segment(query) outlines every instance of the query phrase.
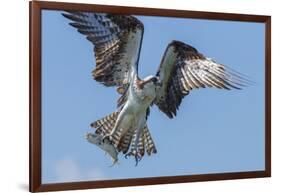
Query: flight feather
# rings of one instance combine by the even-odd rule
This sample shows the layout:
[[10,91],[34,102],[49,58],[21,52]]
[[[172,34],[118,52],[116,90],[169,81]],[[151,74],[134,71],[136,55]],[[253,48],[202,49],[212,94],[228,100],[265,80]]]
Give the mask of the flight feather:
[[179,41],[172,41],[167,47],[159,67],[156,75],[158,76],[162,85],[158,90],[154,102],[159,108],[163,112],[171,119],[175,116],[183,98],[188,95],[191,90],[200,88],[211,87],[230,90],[231,89],[240,89],[248,80],[224,65],[220,64],[198,52],[196,49],[189,45]]
[[144,28],[142,23],[136,18],[132,16],[108,14],[106,13],[82,12],[67,12],[62,15],[73,21],[69,24],[76,28],[80,33],[84,34],[89,41],[93,43],[94,47],[94,53],[96,62],[96,66],[92,73],[95,80],[107,86],[122,86],[130,83],[130,73],[137,73],[138,62]]

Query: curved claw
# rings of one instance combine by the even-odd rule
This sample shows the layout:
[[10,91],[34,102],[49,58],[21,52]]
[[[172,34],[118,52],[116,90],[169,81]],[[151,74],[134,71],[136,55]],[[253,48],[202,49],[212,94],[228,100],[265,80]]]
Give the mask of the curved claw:
[[139,159],[136,155],[135,157],[135,162],[136,160],[135,167],[138,165]]
[[128,152],[125,156],[125,159],[129,158],[127,157],[130,156]]
[[135,166],[137,166],[139,161],[141,161],[142,157],[142,155],[138,152],[130,152],[125,155],[126,160],[128,156],[134,156],[136,162]]

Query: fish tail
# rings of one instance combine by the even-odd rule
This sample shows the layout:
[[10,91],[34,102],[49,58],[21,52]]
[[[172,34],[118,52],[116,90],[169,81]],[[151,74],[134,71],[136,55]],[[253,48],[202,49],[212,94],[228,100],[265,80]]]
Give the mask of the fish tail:
[[117,164],[119,165],[120,163],[119,164],[118,159],[113,159],[113,161],[111,165],[108,167],[112,167]]

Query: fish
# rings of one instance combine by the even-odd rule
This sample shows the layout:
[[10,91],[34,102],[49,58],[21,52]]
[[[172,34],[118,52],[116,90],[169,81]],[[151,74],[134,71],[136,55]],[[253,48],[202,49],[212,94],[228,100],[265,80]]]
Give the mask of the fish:
[[99,135],[97,135],[93,133],[87,133],[85,139],[86,137],[87,141],[97,146],[108,154],[109,154],[113,162],[111,166],[116,165],[114,164],[118,163],[118,153],[114,145],[107,139],[103,140],[103,137]]

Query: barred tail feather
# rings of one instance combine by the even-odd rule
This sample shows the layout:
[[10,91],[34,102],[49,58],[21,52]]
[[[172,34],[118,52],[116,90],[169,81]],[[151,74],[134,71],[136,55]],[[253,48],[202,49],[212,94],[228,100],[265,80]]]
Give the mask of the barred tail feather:
[[[137,152],[139,155],[144,156],[145,152],[149,155],[150,155],[153,153],[157,153],[156,147],[153,141],[150,133],[148,129],[147,125],[143,128],[142,133],[137,142],[136,135],[137,131],[135,129],[132,136],[131,143],[131,148],[130,150],[132,153]],[[134,148],[137,147],[137,149]]]
[[145,148],[144,135],[142,134],[139,139],[138,144],[137,143],[138,150],[141,156],[144,156],[145,150]]
[[[109,135],[115,126],[116,121],[120,112],[121,111],[116,111],[109,115],[96,121],[91,124],[91,127],[96,128],[96,129],[95,133],[101,136]],[[122,128],[118,130],[111,136],[113,138],[111,139],[113,144],[117,149],[118,151],[118,146],[120,146],[120,142],[121,138]]]
[[103,136],[109,134],[114,127],[115,125],[115,123],[119,114],[119,111],[116,111],[109,115],[96,121],[92,123],[91,122],[91,127],[96,128],[96,129],[95,133]]
[[152,138],[152,137],[148,129],[147,124],[143,129],[143,137],[146,151],[148,155],[151,155],[153,153],[157,153],[157,150]]
[[134,133],[132,128],[131,127],[121,140],[120,144],[119,142],[118,151],[120,152],[121,150],[123,154],[126,154],[128,151],[132,140],[133,134]]
[[[153,153],[157,153],[157,152],[156,148],[149,131],[147,125],[145,125],[140,136],[138,142],[136,138],[136,133],[137,131],[133,128],[128,129],[127,133],[122,137],[121,136],[122,129],[120,129],[113,134],[112,137],[112,142],[119,152],[126,154],[130,148],[131,147],[132,147],[130,151],[137,151],[138,149],[138,153],[142,156],[146,153],[145,152],[149,155]],[[120,111],[116,111],[111,114],[92,123],[91,126],[92,127],[96,129],[95,133],[99,135],[104,136],[110,134],[115,125],[117,119]],[[133,147],[137,146],[137,150],[133,148]]]
[[134,153],[135,152],[142,156],[144,156],[145,151],[144,138],[143,131],[138,140],[137,139],[137,130],[134,130],[134,132],[132,136],[131,145],[132,143],[131,147],[132,146],[130,151]]
[[113,132],[115,133],[111,136],[112,138],[111,137],[112,142],[119,152],[118,148],[120,145],[122,136],[121,135],[123,129],[122,128],[118,128],[120,129],[116,130],[116,132]]

